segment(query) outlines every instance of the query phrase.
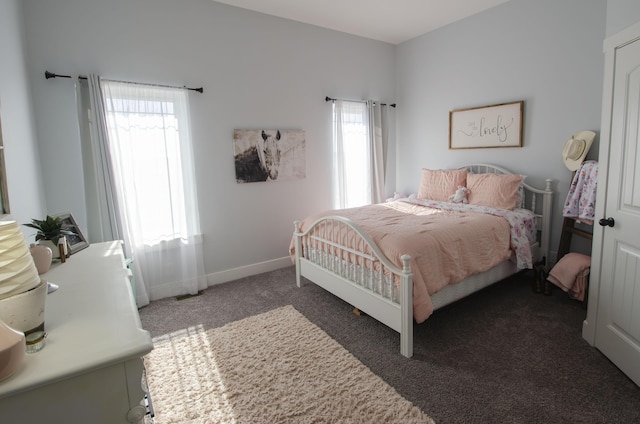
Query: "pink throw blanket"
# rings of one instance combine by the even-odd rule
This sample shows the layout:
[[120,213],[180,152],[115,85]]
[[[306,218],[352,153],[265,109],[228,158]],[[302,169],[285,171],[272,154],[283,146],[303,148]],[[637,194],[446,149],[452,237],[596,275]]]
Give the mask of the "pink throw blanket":
[[[471,275],[485,271],[511,257],[511,232],[509,222],[501,217],[488,214],[469,211],[455,211],[441,210],[401,201],[380,204],[323,213],[306,218],[302,223],[302,232],[321,216],[339,215],[350,219],[358,224],[372,238],[388,259],[398,266],[402,268],[401,256],[408,253],[411,257],[411,268],[413,273],[414,287],[413,307],[415,320],[419,323],[427,319],[433,311],[430,296],[448,284],[458,282]],[[296,253],[293,239],[289,250],[292,256]]]
[[590,256],[578,253],[568,253],[560,259],[550,272],[547,279],[555,285],[559,287],[564,291],[568,293],[570,297],[582,301],[585,295],[591,260]]

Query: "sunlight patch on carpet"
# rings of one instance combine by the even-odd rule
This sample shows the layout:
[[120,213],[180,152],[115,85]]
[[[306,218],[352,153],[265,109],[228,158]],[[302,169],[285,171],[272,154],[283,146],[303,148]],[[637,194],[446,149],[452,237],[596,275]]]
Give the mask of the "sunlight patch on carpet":
[[323,331],[291,306],[287,306],[240,320],[219,328],[206,330],[201,325],[154,338],[154,350],[145,356],[146,376],[156,414],[154,424],[179,423],[339,423],[434,423],[431,419],[399,394]]

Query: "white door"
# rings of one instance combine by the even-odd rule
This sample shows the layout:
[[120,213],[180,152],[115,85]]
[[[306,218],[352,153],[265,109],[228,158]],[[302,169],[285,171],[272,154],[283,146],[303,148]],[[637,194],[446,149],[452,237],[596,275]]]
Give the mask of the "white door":
[[602,227],[602,248],[600,258],[599,291],[597,298],[597,310],[595,334],[595,346],[636,383],[640,386],[640,38],[615,49],[613,73],[613,101],[611,105],[610,136],[608,146],[608,174],[600,176],[599,191],[606,187],[604,207],[597,207],[602,215],[599,223]]

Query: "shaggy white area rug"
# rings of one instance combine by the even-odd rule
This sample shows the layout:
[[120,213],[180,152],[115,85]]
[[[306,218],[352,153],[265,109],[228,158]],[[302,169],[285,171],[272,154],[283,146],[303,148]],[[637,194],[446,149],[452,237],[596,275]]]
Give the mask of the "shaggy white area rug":
[[323,331],[291,306],[286,306],[272,311],[237,321],[216,329],[205,330],[201,327],[194,327],[155,338],[153,351],[144,357],[147,379],[155,412],[154,424],[177,423],[381,423],[434,423],[429,417],[399,394]]

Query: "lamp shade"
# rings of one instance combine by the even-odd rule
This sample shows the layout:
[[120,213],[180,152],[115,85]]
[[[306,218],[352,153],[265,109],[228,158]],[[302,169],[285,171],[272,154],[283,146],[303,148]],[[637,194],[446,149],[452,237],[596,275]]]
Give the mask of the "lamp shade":
[[25,240],[23,236],[18,223],[14,221],[4,221],[0,223],[0,299],[7,298],[25,292],[34,288],[40,283],[40,278],[32,256]]
[[35,263],[18,224],[14,221],[0,222],[0,320],[12,328],[26,334],[38,330],[44,330],[44,318],[45,304],[48,284],[40,279]]

